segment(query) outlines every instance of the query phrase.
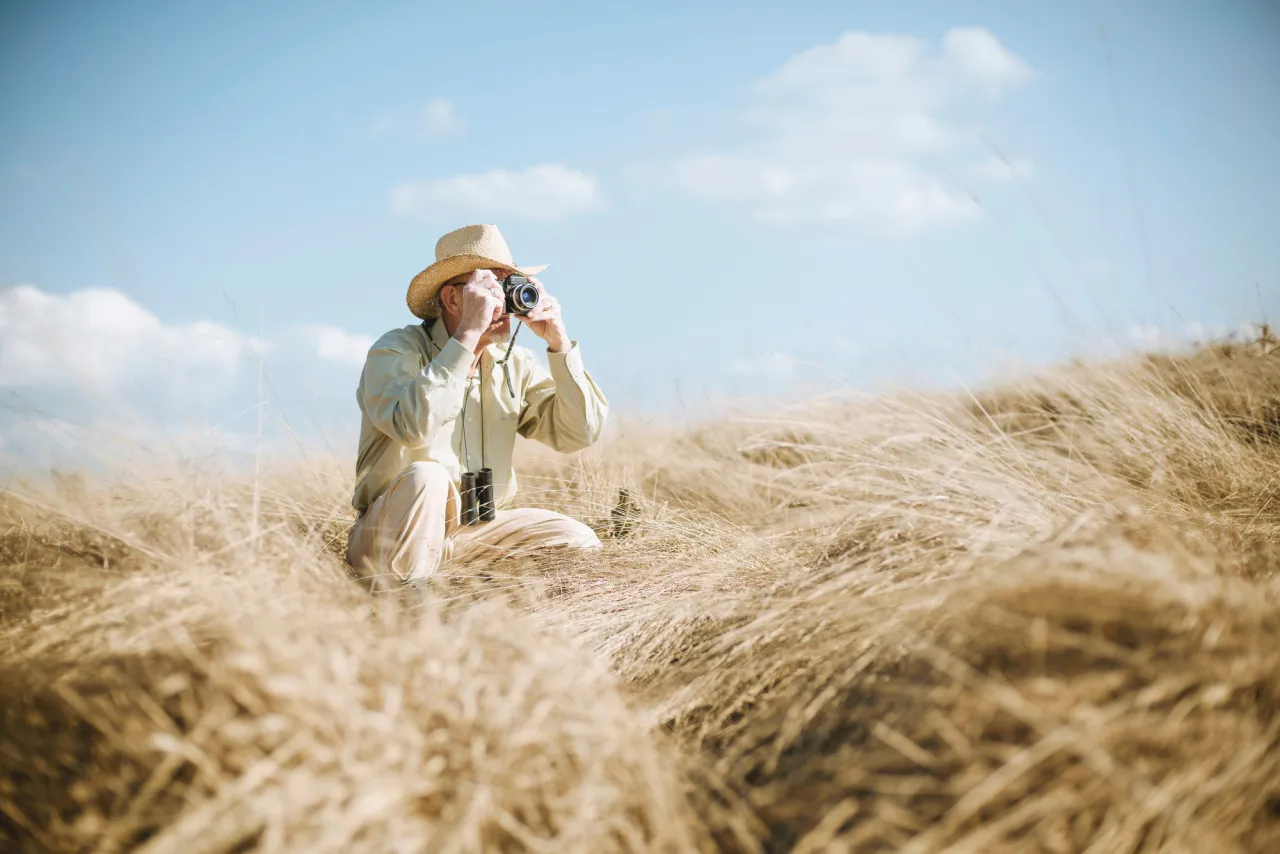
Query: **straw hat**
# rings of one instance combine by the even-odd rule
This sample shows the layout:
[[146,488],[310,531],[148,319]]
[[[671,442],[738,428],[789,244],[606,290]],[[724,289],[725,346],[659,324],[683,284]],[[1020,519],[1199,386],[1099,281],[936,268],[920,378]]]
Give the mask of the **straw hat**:
[[546,269],[547,265],[524,267],[515,265],[509,248],[495,224],[466,225],[441,237],[436,245],[436,261],[412,279],[406,297],[409,309],[418,317],[425,317],[429,304],[438,294],[443,284],[451,278],[480,269],[503,268],[525,275],[533,275]]

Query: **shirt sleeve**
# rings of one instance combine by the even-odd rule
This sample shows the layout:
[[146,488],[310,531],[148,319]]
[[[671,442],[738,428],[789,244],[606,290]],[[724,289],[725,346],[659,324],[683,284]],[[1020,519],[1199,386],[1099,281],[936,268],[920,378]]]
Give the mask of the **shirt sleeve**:
[[606,420],[608,405],[606,398],[585,370],[577,342],[573,341],[567,351],[548,354],[549,371],[535,361],[530,382],[525,392],[518,432],[526,438],[537,440],[559,452],[568,453],[588,447],[600,437]]
[[452,336],[434,359],[424,365],[422,353],[395,342],[378,341],[369,352],[359,385],[359,400],[362,410],[377,429],[401,444],[412,447],[425,447],[440,428],[452,422],[459,416],[463,403],[467,373],[475,355]]

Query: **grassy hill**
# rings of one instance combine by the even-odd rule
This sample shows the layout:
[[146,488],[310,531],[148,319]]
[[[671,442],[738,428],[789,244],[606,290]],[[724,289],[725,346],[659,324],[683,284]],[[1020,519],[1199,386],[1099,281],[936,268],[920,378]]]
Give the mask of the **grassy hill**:
[[564,509],[612,533],[609,511],[625,486],[641,509],[634,531],[593,556],[513,557],[444,570],[423,589],[369,591],[342,564],[351,472],[333,465],[265,475],[255,516],[254,484],[182,471],[143,483],[102,485],[67,476],[55,492],[11,489],[0,500],[0,850],[117,852],[669,851],[1228,852],[1280,851],[1280,353],[1267,333],[1260,339],[1117,363],[1072,365],[978,394],[816,402],[801,409],[679,432],[633,431],[571,459],[531,458],[522,500]]

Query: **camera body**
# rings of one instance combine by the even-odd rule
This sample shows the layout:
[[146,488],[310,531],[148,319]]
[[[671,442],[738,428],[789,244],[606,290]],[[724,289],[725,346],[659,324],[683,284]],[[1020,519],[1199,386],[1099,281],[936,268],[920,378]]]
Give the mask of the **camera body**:
[[524,275],[513,273],[500,280],[501,286],[504,294],[505,304],[504,312],[511,315],[522,316],[528,315],[538,304],[540,300],[540,294],[538,288]]

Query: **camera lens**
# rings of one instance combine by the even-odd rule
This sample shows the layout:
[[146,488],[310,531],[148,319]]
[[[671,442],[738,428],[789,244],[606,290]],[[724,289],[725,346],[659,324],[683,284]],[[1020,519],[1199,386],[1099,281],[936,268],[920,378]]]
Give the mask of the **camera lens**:
[[539,301],[539,293],[537,287],[531,284],[526,284],[513,289],[512,300],[513,303],[520,311],[527,312],[536,307]]

